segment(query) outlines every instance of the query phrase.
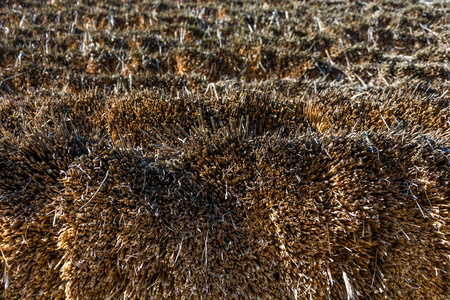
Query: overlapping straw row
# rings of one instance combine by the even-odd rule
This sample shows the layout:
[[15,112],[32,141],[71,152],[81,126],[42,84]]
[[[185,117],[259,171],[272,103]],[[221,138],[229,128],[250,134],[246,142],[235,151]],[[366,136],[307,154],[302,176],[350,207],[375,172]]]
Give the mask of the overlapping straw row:
[[[376,299],[405,297],[443,299],[448,292],[449,208],[449,157],[444,139],[449,135],[433,131],[434,122],[422,122],[422,128],[387,125],[391,130],[347,131],[345,122],[340,132],[311,126],[314,122],[331,122],[326,117],[335,107],[319,112],[309,104],[293,104],[294,117],[305,122],[306,132],[280,130],[282,125],[273,126],[270,117],[258,124],[248,115],[239,119],[232,118],[233,110],[213,101],[203,109],[218,112],[207,121],[205,114],[198,110],[188,134],[179,123],[187,124],[182,114],[177,114],[165,125],[149,127],[154,130],[146,149],[137,147],[133,141],[138,133],[127,127],[130,123],[117,123],[115,137],[106,138],[100,129],[84,139],[63,120],[52,118],[43,128],[34,130],[20,124],[40,119],[31,113],[18,123],[15,136],[4,129],[2,141],[2,232],[1,241],[4,295],[8,298],[48,297],[73,299],[164,298],[280,298],[367,297]],[[251,106],[254,115],[262,108],[273,109],[268,98]],[[195,100],[187,96],[183,101],[170,104],[174,107],[195,107]],[[442,103],[428,100],[429,111],[436,110],[435,118],[440,119]],[[369,101],[360,103],[360,110],[370,112],[374,104]],[[383,122],[396,118],[387,110]],[[366,121],[375,125],[378,115]],[[267,129],[265,134],[260,134],[256,126]],[[115,114],[113,105],[108,113]]]
[[400,78],[419,78],[425,80],[450,80],[448,42],[449,7],[447,1],[398,1],[382,0],[366,2],[346,1],[265,1],[248,1],[225,3],[198,1],[185,1],[181,3],[137,1],[131,2],[116,0],[78,3],[74,6],[64,2],[50,2],[43,6],[33,2],[7,1],[0,3],[1,40],[0,45],[0,93],[20,92],[23,87],[32,88],[39,87],[65,89],[76,93],[91,87],[119,91],[152,87],[157,77],[170,73],[179,76],[213,82],[235,78],[246,81],[265,79],[301,78],[305,80],[337,81],[371,87],[394,84]]

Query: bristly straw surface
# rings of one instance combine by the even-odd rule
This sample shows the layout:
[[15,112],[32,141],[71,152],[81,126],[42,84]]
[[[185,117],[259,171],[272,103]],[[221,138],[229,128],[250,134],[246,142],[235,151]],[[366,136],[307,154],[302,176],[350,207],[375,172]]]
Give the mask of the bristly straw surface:
[[449,1],[238,1],[231,2],[205,1],[159,2],[145,1],[58,1],[42,2],[0,1],[0,299],[446,299],[450,297],[450,109]]

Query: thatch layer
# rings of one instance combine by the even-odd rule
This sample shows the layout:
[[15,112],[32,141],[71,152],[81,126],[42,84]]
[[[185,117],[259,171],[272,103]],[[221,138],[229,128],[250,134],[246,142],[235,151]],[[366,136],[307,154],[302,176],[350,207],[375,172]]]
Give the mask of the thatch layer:
[[450,183],[449,5],[444,1],[266,1],[216,2],[80,1],[75,6],[65,1],[45,2],[0,0],[0,299],[447,299],[450,295]]

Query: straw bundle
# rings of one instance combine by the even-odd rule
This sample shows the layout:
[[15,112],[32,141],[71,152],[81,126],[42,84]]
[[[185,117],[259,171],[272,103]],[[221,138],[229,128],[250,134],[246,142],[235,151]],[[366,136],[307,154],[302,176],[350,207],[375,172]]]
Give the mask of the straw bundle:
[[135,153],[111,152],[104,151],[101,155],[97,153],[83,157],[73,163],[69,169],[67,178],[64,182],[65,192],[63,206],[65,226],[59,236],[59,247],[65,251],[62,277],[67,280],[66,295],[70,298],[87,298],[92,299],[108,297],[117,298],[125,295],[134,299],[153,297],[176,298],[187,297],[199,298],[206,294],[219,297],[266,296],[277,294],[286,297],[288,289],[281,279],[283,275],[282,262],[269,232],[259,232],[258,227],[259,221],[253,222],[230,190],[227,196],[226,185],[220,185],[224,192],[217,195],[219,184],[211,181],[193,165],[196,153],[188,154],[190,158],[185,161],[180,158],[152,159],[141,157]]
[[[267,172],[260,171],[263,178],[260,197],[271,210],[271,218],[278,230],[278,234],[292,263],[289,268],[297,271],[302,288],[299,292],[322,297],[352,298],[354,296],[395,298],[400,297],[409,297],[425,299],[432,297],[438,299],[448,291],[447,271],[448,259],[448,234],[447,215],[449,202],[430,187],[448,185],[448,159],[442,152],[435,153],[423,143],[413,142],[412,138],[406,143],[399,138],[360,135],[353,138],[345,137],[336,138],[307,136],[285,142],[275,139],[260,157]],[[422,174],[417,174],[416,168],[422,168]],[[427,182],[426,186],[420,186],[421,180]]]
[[0,204],[0,229],[0,251],[2,256],[1,265],[3,275],[1,295],[6,299],[22,299],[30,297],[60,299],[64,298],[64,283],[60,277],[62,253],[57,247],[57,234],[61,224],[59,220],[62,208],[57,204],[61,186],[58,181],[60,170],[64,170],[71,155],[76,155],[77,146],[59,137],[46,136],[43,132],[25,129],[29,135],[25,137],[17,138],[3,130],[3,137],[0,142],[0,163],[1,167],[0,188],[2,194]]

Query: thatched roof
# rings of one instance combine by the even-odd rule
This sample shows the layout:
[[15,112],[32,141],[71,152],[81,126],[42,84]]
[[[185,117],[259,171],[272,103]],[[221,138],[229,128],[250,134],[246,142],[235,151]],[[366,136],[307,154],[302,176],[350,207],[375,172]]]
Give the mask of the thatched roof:
[[241,2],[225,3],[190,1],[181,3],[111,2],[82,3],[72,6],[65,2],[43,4],[0,2],[0,212],[0,299],[441,299],[450,296],[450,133],[448,41],[449,6],[443,3],[377,1],[370,3],[333,1],[291,2]]

